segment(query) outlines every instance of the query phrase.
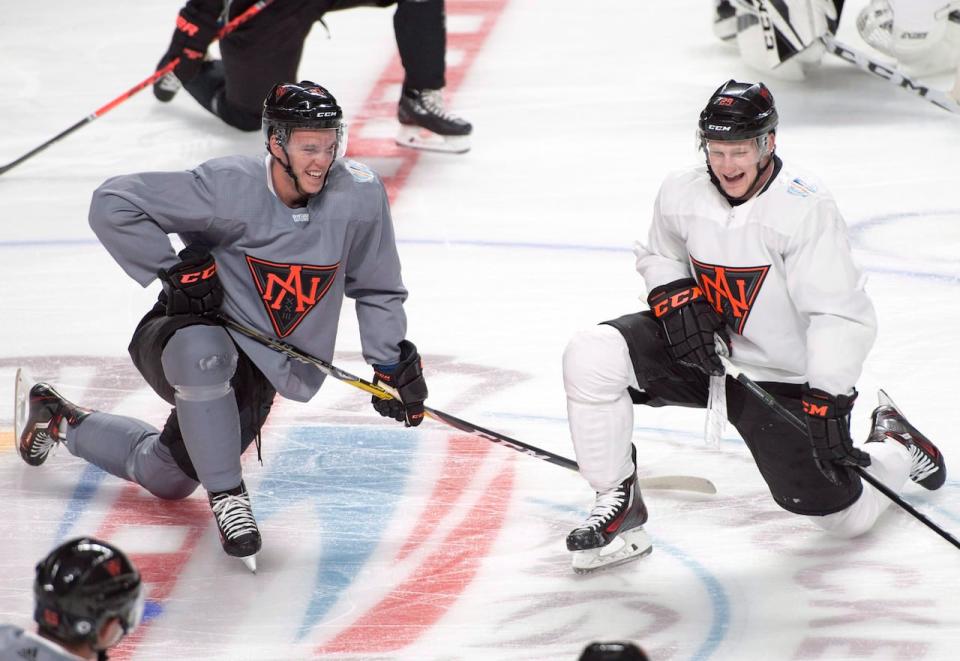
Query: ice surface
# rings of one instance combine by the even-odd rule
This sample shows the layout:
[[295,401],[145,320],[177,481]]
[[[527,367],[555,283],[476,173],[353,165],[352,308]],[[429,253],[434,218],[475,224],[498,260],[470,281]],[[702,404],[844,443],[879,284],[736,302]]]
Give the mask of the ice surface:
[[[957,550],[900,511],[888,512],[873,532],[855,541],[834,541],[774,504],[742,443],[733,435],[711,450],[701,441],[702,412],[638,409],[635,437],[644,474],[686,473],[709,477],[720,489],[715,497],[650,491],[652,556],[602,575],[574,576],[563,537],[584,515],[593,495],[577,474],[431,423],[407,431],[376,416],[363,394],[331,381],[309,405],[279,401],[264,433],[264,466],[248,456],[244,471],[265,540],[256,576],[223,554],[203,495],[165,504],[61,451],[38,470],[23,465],[13,450],[10,409],[0,410],[0,620],[30,625],[32,565],[57,542],[82,533],[112,538],[132,554],[149,584],[148,620],[114,659],[574,659],[591,640],[628,639],[640,642],[654,659],[954,659],[960,639]],[[389,176],[409,302],[410,336],[425,354],[432,406],[569,457],[560,355],[575,330],[638,308],[643,286],[634,271],[630,243],[645,234],[656,189],[667,171],[697,160],[693,146],[696,115],[709,93],[726,78],[758,78],[711,35],[709,1],[450,0],[450,106],[476,125],[473,151],[463,156],[402,153],[390,145],[399,75],[389,10],[359,9],[328,15],[332,40],[318,27],[309,40],[300,74],[329,86],[340,99],[356,131],[350,154]],[[829,61],[805,83],[770,83],[781,109],[780,154],[815,171],[828,183],[846,217],[880,317],[880,334],[863,373],[853,429],[862,438],[875,391],[881,385],[951,460],[960,449],[955,430],[960,222],[957,188],[960,120],[839,62]],[[85,221],[91,190],[109,176],[131,171],[187,168],[216,155],[260,152],[261,136],[236,132],[205,113],[184,93],[165,106],[145,91],[0,178],[0,301],[0,400],[11,402],[14,369],[25,365],[80,403],[161,423],[168,410],[135,373],[124,351],[132,329],[157,292],[129,281],[96,241]],[[10,162],[148,76],[167,44],[178,1],[92,1],[7,3],[0,26],[0,161]],[[960,488],[953,477],[935,495],[913,487],[904,495],[926,515],[960,534]],[[365,377],[353,315],[343,319],[337,364]],[[860,44],[852,20],[863,3],[850,0],[839,37]]]

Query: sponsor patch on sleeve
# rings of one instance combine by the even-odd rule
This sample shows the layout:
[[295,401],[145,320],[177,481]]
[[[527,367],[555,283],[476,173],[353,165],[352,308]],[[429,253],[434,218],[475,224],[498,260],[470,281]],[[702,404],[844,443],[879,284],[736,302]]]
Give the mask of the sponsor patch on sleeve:
[[357,161],[350,159],[346,159],[345,164],[353,179],[358,182],[363,183],[372,181],[375,177],[375,173],[366,165]]
[[818,189],[815,185],[805,182],[799,178],[794,178],[787,190],[788,193],[794,195],[802,197],[806,197],[811,194],[816,193]]

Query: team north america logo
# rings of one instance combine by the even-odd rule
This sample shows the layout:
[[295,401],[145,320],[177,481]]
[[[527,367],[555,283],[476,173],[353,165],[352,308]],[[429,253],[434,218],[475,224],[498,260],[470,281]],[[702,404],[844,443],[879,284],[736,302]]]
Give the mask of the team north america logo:
[[748,267],[729,267],[705,263],[690,257],[696,277],[705,296],[712,306],[721,316],[726,326],[742,334],[753,305],[771,265]]
[[280,338],[286,337],[293,332],[306,316],[325,295],[334,281],[339,262],[331,265],[315,265],[275,263],[246,255],[246,259],[256,286],[276,334]]

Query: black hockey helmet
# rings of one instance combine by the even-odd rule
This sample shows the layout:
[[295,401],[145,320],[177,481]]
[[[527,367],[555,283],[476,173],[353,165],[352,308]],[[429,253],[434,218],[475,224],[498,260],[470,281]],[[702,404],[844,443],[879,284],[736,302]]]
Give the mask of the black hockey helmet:
[[578,661],[648,661],[648,657],[645,652],[632,642],[595,642],[588,645],[583,651]]
[[102,626],[111,618],[118,618],[125,635],[131,633],[140,622],[143,611],[143,595],[140,575],[126,556],[116,547],[97,539],[85,537],[71,540],[57,547],[37,565],[34,587],[35,601],[34,619],[42,631],[61,641],[73,643],[86,642],[95,646]]
[[296,83],[280,83],[274,86],[264,101],[262,117],[262,128],[268,148],[271,136],[276,134],[281,146],[285,145],[291,131],[298,128],[315,129],[336,129],[338,140],[338,156],[341,156],[346,146],[346,125],[343,121],[343,113],[334,96],[326,88],[307,80]]
[[771,132],[775,132],[778,122],[778,116],[773,96],[770,91],[762,82],[754,83],[742,83],[731,79],[722,85],[714,92],[700,116],[698,125],[699,145],[702,149],[706,140],[727,141],[736,141],[762,137]]

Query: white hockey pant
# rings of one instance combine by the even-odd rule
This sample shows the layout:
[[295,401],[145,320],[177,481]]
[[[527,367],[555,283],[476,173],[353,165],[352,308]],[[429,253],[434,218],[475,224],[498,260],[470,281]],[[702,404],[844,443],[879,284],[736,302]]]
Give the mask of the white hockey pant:
[[627,386],[638,387],[625,339],[617,329],[608,325],[598,325],[575,334],[567,345],[563,357],[563,375],[566,394],[569,426],[581,474],[596,492],[612,488],[633,474],[631,437],[633,428],[633,405],[627,391]]
[[[829,515],[808,517],[812,522],[832,535],[844,538],[852,538],[867,532],[892,501],[868,483],[864,482],[863,491],[859,499],[849,507],[841,511]],[[898,494],[908,480],[912,459],[908,450],[895,440],[886,440],[868,444],[862,448],[871,456],[871,464],[865,471]]]

